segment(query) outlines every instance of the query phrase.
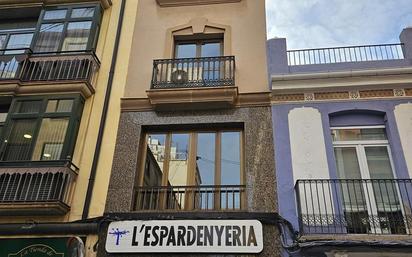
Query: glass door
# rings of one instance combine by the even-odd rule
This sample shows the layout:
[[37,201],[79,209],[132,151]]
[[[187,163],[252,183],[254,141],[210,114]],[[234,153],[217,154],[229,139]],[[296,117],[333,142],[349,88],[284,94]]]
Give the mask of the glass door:
[[365,174],[365,177],[369,176],[372,181],[371,185],[374,195],[376,206],[373,206],[374,222],[378,222],[382,233],[397,234],[403,234],[406,232],[401,205],[399,198],[399,189],[397,184],[393,180],[394,178],[390,155],[390,150],[388,145],[370,145],[368,146],[362,146],[362,152],[365,159],[365,163],[368,173]]
[[368,210],[370,210],[372,206],[367,206],[367,202],[365,196],[362,180],[361,168],[358,156],[359,152],[357,146],[340,146],[334,148],[337,168],[338,178],[342,179],[338,184],[338,188],[341,192],[341,202],[343,210],[343,216],[338,220],[346,221],[348,233],[366,233],[370,230],[367,220],[369,215]]
[[404,234],[406,230],[403,218],[402,207],[399,200],[399,189],[395,181],[389,146],[385,133],[384,126],[380,127],[368,128],[333,129],[332,133],[334,141],[334,148],[338,177],[340,180],[340,188],[342,200],[344,220],[346,220],[348,233]]
[[222,76],[223,63],[220,59],[212,58],[221,56],[223,52],[223,42],[220,40],[199,40],[195,41],[186,41],[176,42],[175,51],[175,59],[188,58],[197,58],[197,60],[177,62],[174,68],[186,71],[187,73],[187,79],[190,81],[197,81],[200,83],[206,84],[211,82],[220,80]]

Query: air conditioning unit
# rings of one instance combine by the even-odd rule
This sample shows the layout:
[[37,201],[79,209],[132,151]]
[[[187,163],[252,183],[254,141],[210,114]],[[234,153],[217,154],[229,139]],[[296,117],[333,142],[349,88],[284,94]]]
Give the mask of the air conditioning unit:
[[178,69],[171,73],[171,81],[174,83],[179,84],[188,82],[188,75],[187,71]]
[[160,80],[166,82],[171,82],[176,84],[180,84],[189,82],[194,81],[202,81],[203,79],[203,68],[201,67],[186,67],[182,68],[170,67],[166,70],[168,71],[163,71],[163,74],[161,74],[162,80]]

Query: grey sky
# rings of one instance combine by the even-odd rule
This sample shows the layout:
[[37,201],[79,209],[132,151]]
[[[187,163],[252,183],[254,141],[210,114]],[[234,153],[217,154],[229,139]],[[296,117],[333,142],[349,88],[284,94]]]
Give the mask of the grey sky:
[[397,43],[399,34],[404,27],[412,26],[412,0],[266,0],[267,30],[268,38],[279,37],[287,37],[288,49],[311,48],[348,45],[376,44],[387,43]]

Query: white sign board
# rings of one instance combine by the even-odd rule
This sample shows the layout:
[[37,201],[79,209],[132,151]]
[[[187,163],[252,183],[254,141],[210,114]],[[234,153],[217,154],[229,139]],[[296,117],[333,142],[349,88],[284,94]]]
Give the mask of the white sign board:
[[262,252],[263,246],[263,241],[262,224],[257,220],[151,220],[147,221],[139,220],[134,221],[122,221],[110,223],[106,241],[106,251],[110,253],[185,253],[257,253]]

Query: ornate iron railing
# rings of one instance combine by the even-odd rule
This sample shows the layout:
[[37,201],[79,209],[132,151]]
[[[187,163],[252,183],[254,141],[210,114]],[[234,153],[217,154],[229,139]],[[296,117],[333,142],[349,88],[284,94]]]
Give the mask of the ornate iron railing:
[[220,56],[218,57],[190,58],[153,60],[153,69],[151,85],[151,89],[174,88],[212,87],[229,86],[235,86],[235,56]]
[[287,51],[289,66],[302,65],[324,64],[328,64],[352,62],[377,61],[388,60],[395,60],[404,59],[403,52],[403,44],[397,44],[367,45],[342,47],[320,48],[312,49],[290,50]]
[[46,167],[20,168],[21,167],[3,169],[0,175],[0,205],[4,203],[27,203],[50,202],[61,202],[68,205],[75,183],[77,176],[78,168],[68,161],[65,166],[55,167]]
[[46,52],[48,53],[32,53],[30,49],[14,49],[12,50],[0,50],[0,80],[19,80],[25,82],[37,82],[46,81],[50,82],[61,81],[82,81],[91,86],[95,79],[96,72],[100,66],[100,62],[94,52],[90,51]]
[[296,182],[295,189],[298,208],[298,214],[300,225],[300,230],[302,234],[343,234],[347,233],[362,234],[412,234],[412,179],[316,179],[314,180],[299,180]]
[[135,210],[239,210],[244,209],[245,193],[246,187],[243,185],[224,185],[220,186],[169,186],[147,187],[139,187],[136,189],[135,204]]

